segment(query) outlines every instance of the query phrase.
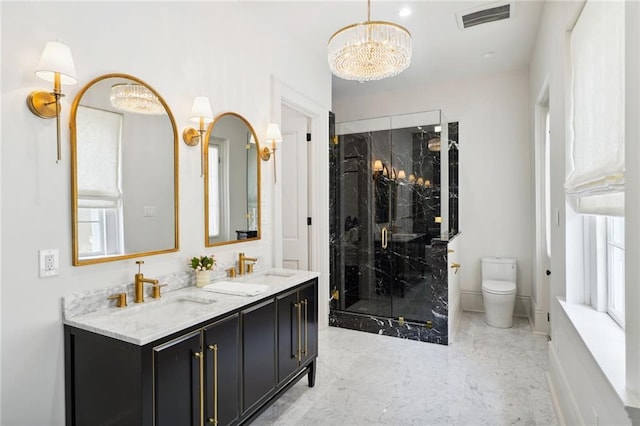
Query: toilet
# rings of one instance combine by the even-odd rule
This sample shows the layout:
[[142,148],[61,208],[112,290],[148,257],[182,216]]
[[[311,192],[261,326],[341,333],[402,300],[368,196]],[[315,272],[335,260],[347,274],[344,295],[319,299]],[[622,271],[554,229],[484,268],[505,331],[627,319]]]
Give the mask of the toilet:
[[517,270],[516,259],[510,258],[488,257],[481,260],[482,280],[482,291],[486,317],[486,322],[491,326],[501,328],[508,328],[512,326],[513,322],[513,315],[517,288],[516,283],[516,274]]

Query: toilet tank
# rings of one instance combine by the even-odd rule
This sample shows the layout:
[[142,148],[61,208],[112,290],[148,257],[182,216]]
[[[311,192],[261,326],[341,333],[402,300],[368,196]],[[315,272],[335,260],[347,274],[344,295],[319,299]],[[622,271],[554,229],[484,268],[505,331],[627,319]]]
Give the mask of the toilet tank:
[[482,280],[490,280],[516,282],[516,259],[512,258],[492,257],[485,258],[482,258],[481,264],[482,274]]

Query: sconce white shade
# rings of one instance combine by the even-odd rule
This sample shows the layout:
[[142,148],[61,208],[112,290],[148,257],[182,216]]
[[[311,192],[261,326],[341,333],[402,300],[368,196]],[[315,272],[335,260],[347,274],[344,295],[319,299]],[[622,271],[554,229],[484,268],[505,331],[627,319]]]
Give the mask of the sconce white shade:
[[193,122],[200,122],[201,117],[205,123],[213,121],[213,115],[210,103],[208,97],[202,96],[197,96],[194,100],[190,116],[190,120]]
[[415,182],[416,178],[414,174],[412,172],[407,180],[411,183]]
[[270,123],[267,128],[265,140],[273,142],[273,143],[282,141],[282,136],[279,127],[277,123]]
[[250,144],[255,145],[256,143],[255,139],[253,135],[251,135],[249,141]]
[[66,85],[77,84],[77,79],[76,72],[70,49],[68,46],[58,42],[47,42],[44,50],[41,56],[35,72],[36,76],[46,81],[54,82],[56,73],[60,73],[60,83]]
[[373,170],[374,172],[378,172],[383,171],[383,165],[381,161],[382,160],[376,160],[374,161]]
[[400,179],[406,179],[406,174],[404,170],[400,170],[398,173],[397,178]]

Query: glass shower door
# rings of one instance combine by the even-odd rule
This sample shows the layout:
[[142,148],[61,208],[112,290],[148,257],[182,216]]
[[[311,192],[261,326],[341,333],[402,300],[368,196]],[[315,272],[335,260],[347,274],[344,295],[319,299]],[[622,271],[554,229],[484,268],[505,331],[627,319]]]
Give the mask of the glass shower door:
[[423,322],[430,318],[433,299],[429,258],[429,249],[432,238],[440,238],[443,219],[440,198],[442,171],[440,166],[439,133],[435,128],[441,121],[440,110],[430,112],[336,124],[337,144],[332,147],[333,176],[331,193],[336,197],[333,201],[333,265],[332,286],[335,292],[333,308],[343,312]]
[[344,125],[337,125],[338,143],[336,147],[336,165],[338,170],[334,171],[337,188],[336,213],[338,217],[336,223],[336,240],[338,267],[336,271],[337,278],[334,283],[338,291],[337,305],[339,310],[351,313],[387,317],[391,316],[391,280],[393,275],[388,250],[392,189],[391,185],[390,144],[389,118],[354,122]]

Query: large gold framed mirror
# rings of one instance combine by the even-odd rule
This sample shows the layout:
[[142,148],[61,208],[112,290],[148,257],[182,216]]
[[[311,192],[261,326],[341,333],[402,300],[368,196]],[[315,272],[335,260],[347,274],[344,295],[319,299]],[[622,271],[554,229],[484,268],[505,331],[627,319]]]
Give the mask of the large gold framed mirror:
[[156,90],[140,79],[126,74],[107,74],[94,79],[80,91],[73,102],[70,121],[71,133],[71,170],[73,265],[78,266],[177,251],[179,247],[178,222],[178,135],[174,117],[165,101]]
[[209,247],[260,239],[261,234],[260,227],[260,166],[258,138],[253,128],[245,118],[236,113],[226,112],[217,116],[209,126],[205,135],[205,171],[204,175],[205,213],[205,245]]

